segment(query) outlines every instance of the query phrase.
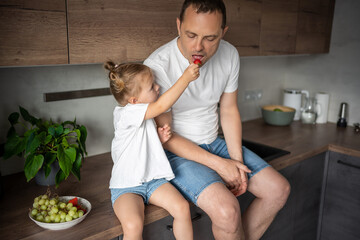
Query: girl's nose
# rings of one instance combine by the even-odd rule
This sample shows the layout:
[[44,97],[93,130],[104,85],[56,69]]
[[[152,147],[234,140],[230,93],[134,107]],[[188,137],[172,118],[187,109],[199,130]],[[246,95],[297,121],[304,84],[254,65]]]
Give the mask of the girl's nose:
[[159,91],[160,87],[158,84],[155,84],[155,90],[158,91]]

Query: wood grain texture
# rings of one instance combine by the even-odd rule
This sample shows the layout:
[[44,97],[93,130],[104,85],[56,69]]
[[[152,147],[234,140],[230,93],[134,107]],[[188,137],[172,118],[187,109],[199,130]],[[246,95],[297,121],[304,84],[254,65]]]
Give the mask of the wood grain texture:
[[[121,226],[113,211],[110,200],[109,183],[112,165],[111,155],[108,153],[86,158],[81,169],[81,182],[70,176],[56,191],[59,195],[76,195],[88,199],[92,205],[92,210],[85,220],[73,228],[62,231],[47,231],[34,224],[27,216],[28,211],[35,197],[46,192],[46,187],[37,186],[34,181],[26,184],[25,175],[21,173],[3,177],[4,195],[0,202],[0,239],[49,239],[50,235],[52,239],[111,239],[121,234],[122,230]],[[243,137],[248,140],[287,150],[292,153],[269,162],[273,167],[278,170],[328,150],[330,145],[333,151],[338,151],[350,155],[360,155],[360,135],[355,133],[353,127],[337,128],[335,124],[331,123],[315,125],[304,125],[299,121],[295,121],[289,126],[282,127],[267,125],[261,118],[243,123]],[[146,209],[145,225],[168,216],[167,212],[163,209],[150,204]],[[10,210],[8,206],[17,206]]]
[[25,1],[21,0],[3,0],[0,4],[0,66],[23,65],[68,64],[66,20],[65,0],[54,0],[50,1],[44,0]]
[[334,9],[334,1],[314,0],[300,0],[299,5],[299,10],[297,30],[296,41],[296,53],[325,53],[329,52],[330,42],[331,29]]
[[70,63],[94,63],[103,62],[109,59],[120,62],[129,61],[142,61],[147,57],[156,49],[177,36],[176,22],[182,2],[177,0],[165,1],[159,0],[149,1],[135,0],[131,1],[121,0],[94,0],[88,1],[78,0],[68,1],[69,43]]

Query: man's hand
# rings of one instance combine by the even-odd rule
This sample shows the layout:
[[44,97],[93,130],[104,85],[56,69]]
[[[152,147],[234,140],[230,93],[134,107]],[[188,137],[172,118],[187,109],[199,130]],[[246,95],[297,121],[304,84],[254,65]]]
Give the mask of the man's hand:
[[223,159],[222,165],[217,171],[217,172],[222,178],[226,184],[227,186],[234,195],[238,196],[245,192],[247,187],[247,178],[246,173],[250,173],[251,171],[244,164],[239,161],[230,159]]
[[166,143],[171,137],[172,135],[171,129],[169,125],[167,124],[166,124],[162,127],[158,127],[157,131],[158,131],[159,138],[162,144]]

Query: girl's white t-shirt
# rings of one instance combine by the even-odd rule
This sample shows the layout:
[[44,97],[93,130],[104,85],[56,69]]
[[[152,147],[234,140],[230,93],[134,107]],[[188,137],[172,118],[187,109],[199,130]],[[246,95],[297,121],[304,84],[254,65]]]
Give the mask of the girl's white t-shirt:
[[[172,130],[182,136],[197,144],[208,144],[214,141],[218,135],[218,114],[217,109],[220,98],[224,92],[231,93],[237,90],[240,64],[238,52],[234,46],[221,39],[217,52],[200,68],[200,77],[191,83],[177,101],[171,108],[172,114]],[[156,81],[161,87],[161,95],[167,90],[180,78],[184,71],[189,65],[188,60],[183,56],[178,47],[177,42],[177,37],[175,39],[159,48],[144,61],[144,64],[150,67],[154,73]]]
[[111,175],[110,184],[110,188],[124,188],[138,186],[146,182],[156,179],[164,178],[170,180],[175,177],[164,151],[157,132],[156,125],[153,119],[143,120],[149,104],[128,104],[124,107],[118,106],[113,111],[115,135],[112,142],[111,153],[114,164]]

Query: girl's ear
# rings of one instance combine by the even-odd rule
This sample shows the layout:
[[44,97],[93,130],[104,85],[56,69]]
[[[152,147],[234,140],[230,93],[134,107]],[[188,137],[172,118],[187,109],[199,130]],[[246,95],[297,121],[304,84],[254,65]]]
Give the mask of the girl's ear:
[[128,99],[128,103],[132,104],[136,104],[137,102],[137,101],[136,97],[131,97]]

